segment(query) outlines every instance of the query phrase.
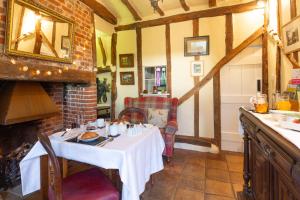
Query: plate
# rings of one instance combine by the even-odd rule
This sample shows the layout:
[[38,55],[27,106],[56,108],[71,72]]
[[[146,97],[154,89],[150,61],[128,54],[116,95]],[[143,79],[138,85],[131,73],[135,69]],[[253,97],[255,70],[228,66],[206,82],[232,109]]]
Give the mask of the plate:
[[97,133],[96,132],[97,136],[96,137],[87,139],[81,139],[81,136],[85,133],[83,133],[79,135],[77,139],[80,141],[85,142],[90,142],[95,140],[99,138],[101,136]]

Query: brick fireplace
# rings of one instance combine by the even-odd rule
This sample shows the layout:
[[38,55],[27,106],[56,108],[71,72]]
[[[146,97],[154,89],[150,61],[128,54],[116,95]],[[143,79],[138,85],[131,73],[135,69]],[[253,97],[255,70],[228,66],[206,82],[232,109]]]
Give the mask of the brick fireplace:
[[[15,124],[7,126],[3,125],[0,126],[0,142],[7,141],[8,146],[0,145],[0,174],[3,170],[2,161],[11,153],[15,151],[19,151],[19,147],[29,148],[27,144],[32,145],[36,140],[36,134],[39,132],[45,132],[49,135],[66,128],[71,127],[72,123],[77,122],[79,118],[83,124],[95,120],[97,116],[96,108],[97,104],[96,80],[88,81],[85,83],[80,83],[62,80],[58,80],[57,77],[53,77],[53,81],[47,79],[47,82],[39,81],[59,110],[59,113],[52,117],[28,122]],[[67,69],[80,72],[92,72],[94,64],[92,46],[92,42],[94,27],[92,10],[87,6],[78,0],[32,0],[74,21],[75,25],[74,42],[74,47],[73,64],[68,64],[21,57],[4,55],[4,47],[6,23],[6,0],[0,0],[0,61],[8,62],[13,58],[17,63],[23,63],[27,65],[29,69],[35,68],[40,66],[44,66],[56,68]],[[10,74],[9,79],[0,79],[0,88],[7,81],[19,81],[19,77],[14,78],[14,74]],[[0,191],[4,188],[3,181],[0,180]],[[22,79],[22,81],[34,81],[29,78],[27,79]],[[18,179],[14,185],[19,183]],[[23,76],[26,77],[26,71]],[[33,136],[29,134],[33,132]],[[16,173],[19,173],[17,169]]]

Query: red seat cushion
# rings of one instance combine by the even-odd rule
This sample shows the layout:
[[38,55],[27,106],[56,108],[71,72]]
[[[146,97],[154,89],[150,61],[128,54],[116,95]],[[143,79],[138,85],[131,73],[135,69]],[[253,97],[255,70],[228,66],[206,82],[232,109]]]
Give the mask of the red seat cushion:
[[[94,168],[81,172],[77,173],[73,175],[69,176],[63,180],[62,188],[63,192],[63,200],[85,200],[83,199],[90,200],[119,200],[119,193],[115,187],[113,186],[111,182],[99,169]],[[55,200],[54,192],[49,189],[49,200]]]

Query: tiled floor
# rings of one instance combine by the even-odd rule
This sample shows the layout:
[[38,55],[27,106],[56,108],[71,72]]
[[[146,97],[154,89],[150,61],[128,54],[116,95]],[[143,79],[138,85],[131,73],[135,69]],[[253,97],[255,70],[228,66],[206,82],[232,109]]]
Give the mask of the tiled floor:
[[242,190],[243,178],[242,179],[243,161],[242,154],[232,153],[223,153],[219,155],[215,155],[207,153],[202,153],[184,150],[175,150],[175,156],[171,163],[165,166],[165,170],[155,175],[154,180],[155,181],[153,186],[149,186],[142,196],[144,200],[231,200],[236,199],[236,192]]
[[[142,200],[232,200],[236,199],[236,192],[242,190],[243,181],[242,177],[243,159],[242,154],[232,153],[222,153],[218,155],[177,149],[176,148],[174,157],[170,163],[165,165],[165,170],[154,175],[154,185],[147,184],[146,190],[142,195]],[[72,165],[69,172],[74,172],[87,166],[80,165]],[[1,198],[1,192],[0,195],[0,200],[6,200],[21,199],[19,198],[14,198],[10,195]],[[40,200],[39,195],[33,195],[25,199],[27,200]]]

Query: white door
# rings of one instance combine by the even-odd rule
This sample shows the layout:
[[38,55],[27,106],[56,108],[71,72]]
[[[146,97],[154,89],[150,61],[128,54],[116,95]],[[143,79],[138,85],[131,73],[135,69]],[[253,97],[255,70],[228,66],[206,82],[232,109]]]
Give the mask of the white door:
[[249,105],[249,101],[250,97],[256,94],[257,90],[257,86],[258,82],[261,82],[262,72],[261,45],[249,47],[242,52],[233,60],[225,66],[223,68],[220,73],[221,75],[221,123],[222,145],[222,150],[236,151],[243,152],[243,142],[241,134],[239,132],[239,107]]

